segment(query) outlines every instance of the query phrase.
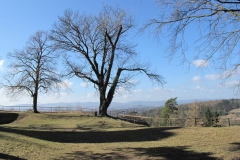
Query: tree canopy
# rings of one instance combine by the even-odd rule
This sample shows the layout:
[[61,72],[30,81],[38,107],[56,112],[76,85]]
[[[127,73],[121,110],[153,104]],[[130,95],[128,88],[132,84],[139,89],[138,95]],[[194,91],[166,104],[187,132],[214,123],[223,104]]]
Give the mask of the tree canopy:
[[39,31],[32,35],[29,39],[26,44],[25,48],[21,50],[15,50],[7,55],[14,61],[9,65],[9,70],[3,78],[4,79],[2,85],[6,90],[8,95],[9,95],[13,98],[16,98],[22,95],[26,94],[30,95],[33,99],[33,110],[36,114],[38,112],[37,107],[38,93],[40,92],[49,93],[57,91],[62,87],[67,87],[61,79],[62,78],[58,71],[56,67],[56,60],[59,56],[53,51],[55,51],[51,46],[47,32]]
[[166,101],[164,106],[161,111],[161,118],[163,118],[163,122],[162,120],[163,125],[167,125],[168,118],[170,118],[170,115],[174,113],[174,111],[177,111],[178,109],[176,106],[178,105],[176,99],[177,101],[177,97],[173,98],[171,98]]

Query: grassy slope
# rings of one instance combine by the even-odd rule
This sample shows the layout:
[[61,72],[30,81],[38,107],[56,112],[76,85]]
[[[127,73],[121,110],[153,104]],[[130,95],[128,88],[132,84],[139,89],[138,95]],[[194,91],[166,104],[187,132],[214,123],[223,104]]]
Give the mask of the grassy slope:
[[230,111],[228,112],[230,113],[240,113],[240,108],[236,108],[238,109],[234,109]]
[[[28,113],[20,113],[17,120],[9,124],[4,124],[0,125],[0,159],[3,158],[13,159],[17,157],[24,159],[214,159],[218,158],[227,159],[240,158],[240,127],[204,128],[150,128],[132,124],[107,118],[91,117],[74,113],[57,113],[53,114],[47,113],[36,114]],[[0,113],[0,117],[4,117],[4,113]]]
[[230,111],[229,110],[229,114],[225,116],[221,116],[220,119],[220,124],[222,119],[224,121],[226,122],[223,124],[227,125],[228,123],[227,119],[229,118],[230,120],[231,125],[239,125],[240,123],[240,108],[236,109],[234,109]]

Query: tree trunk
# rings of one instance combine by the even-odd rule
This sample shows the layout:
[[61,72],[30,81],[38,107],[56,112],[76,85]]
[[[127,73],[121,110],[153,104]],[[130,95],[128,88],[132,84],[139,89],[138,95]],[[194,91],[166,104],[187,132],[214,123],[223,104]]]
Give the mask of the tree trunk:
[[[105,93],[106,89],[101,89],[99,90],[100,94],[100,99],[99,114],[101,116],[110,116],[107,114],[107,110],[109,106],[112,101],[115,91],[116,87],[118,83],[119,78],[121,74],[122,70],[123,69],[119,68],[116,74],[116,78],[115,76],[113,83],[110,88],[107,95],[107,98],[105,98]],[[103,86],[102,88],[104,88]]]
[[38,94],[36,93],[34,93],[33,98],[33,112],[35,113],[39,113],[37,109],[37,102]]
[[106,99],[105,100],[104,99],[102,103],[100,103],[99,110],[99,116],[108,116],[107,111],[107,110],[109,106],[109,104]]

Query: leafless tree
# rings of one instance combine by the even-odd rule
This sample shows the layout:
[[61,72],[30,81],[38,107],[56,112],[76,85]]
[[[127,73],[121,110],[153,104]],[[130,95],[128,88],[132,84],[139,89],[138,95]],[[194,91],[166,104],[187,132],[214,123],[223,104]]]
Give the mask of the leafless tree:
[[[143,30],[147,28],[154,28],[154,34],[159,36],[161,42],[161,36],[165,37],[170,37],[169,47],[169,53],[168,55],[171,60],[174,57],[181,57],[181,63],[186,63],[191,64],[193,60],[202,60],[202,66],[206,66],[210,62],[222,75],[223,80],[228,78],[237,72],[239,72],[240,44],[239,42],[240,38],[240,0],[156,0],[156,5],[158,5],[160,9],[159,16],[148,21],[143,28]],[[196,37],[195,46],[196,51],[192,55],[191,59],[189,59],[189,55],[186,55],[186,50],[188,49],[189,37]],[[240,86],[239,82],[236,86]]]
[[118,8],[113,8],[105,6],[98,16],[88,15],[83,14],[81,15],[77,12],[75,13],[70,10],[66,10],[63,16],[59,17],[59,21],[54,24],[51,33],[51,39],[55,42],[55,46],[59,49],[66,52],[65,60],[68,67],[68,74],[77,76],[87,82],[92,83],[99,94],[100,103],[99,108],[99,116],[108,116],[107,110],[113,98],[114,94],[120,86],[129,89],[134,85],[132,78],[140,73],[146,74],[150,79],[162,84],[164,81],[163,77],[151,71],[149,63],[140,63],[137,59],[138,54],[134,50],[135,45],[128,41],[127,33],[129,33],[134,26],[132,17],[127,15],[125,11]]
[[6,90],[8,95],[10,95],[13,99],[24,94],[29,94],[33,99],[33,112],[38,114],[37,105],[38,97],[38,93],[41,92],[50,93],[58,90],[63,87],[68,87],[61,80],[61,76],[57,73],[56,62],[58,55],[54,51],[53,47],[50,44],[49,38],[46,32],[39,31],[29,38],[24,49],[20,50],[15,50],[7,55],[12,61],[9,66],[7,74],[4,77],[4,81],[2,85]]

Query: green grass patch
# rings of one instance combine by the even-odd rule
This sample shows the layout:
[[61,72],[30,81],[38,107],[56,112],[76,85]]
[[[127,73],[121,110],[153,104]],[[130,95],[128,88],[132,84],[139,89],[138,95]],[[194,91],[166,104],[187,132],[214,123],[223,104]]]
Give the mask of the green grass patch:
[[[42,113],[38,114],[28,113],[17,113],[17,118],[13,116],[12,120],[7,121],[10,123],[0,125],[0,159],[60,159],[236,159],[240,159],[240,127],[222,127],[218,128],[190,127],[186,128],[168,127],[157,128],[141,126],[118,120],[100,117],[93,117],[79,113]],[[4,117],[6,123],[6,112],[0,112],[0,117]]]

